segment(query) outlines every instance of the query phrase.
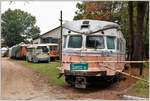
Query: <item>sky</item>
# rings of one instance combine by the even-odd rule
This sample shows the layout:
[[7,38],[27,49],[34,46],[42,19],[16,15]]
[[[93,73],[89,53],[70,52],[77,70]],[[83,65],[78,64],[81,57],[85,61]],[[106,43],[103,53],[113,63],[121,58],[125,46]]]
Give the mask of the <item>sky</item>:
[[41,33],[39,34],[42,34],[48,31],[49,31],[54,28],[59,26],[60,24],[60,20],[59,22],[60,16],[60,10],[62,10],[63,14],[63,20],[65,20],[72,21],[75,14],[76,9],[77,11],[76,4],[78,2],[72,1],[32,1],[26,0],[28,1],[16,1],[11,3],[8,1],[2,1],[1,4],[1,13],[3,13],[10,8],[10,9],[14,10],[15,9],[20,9],[29,13],[31,13],[31,15],[35,16],[37,21],[36,25],[40,27]]

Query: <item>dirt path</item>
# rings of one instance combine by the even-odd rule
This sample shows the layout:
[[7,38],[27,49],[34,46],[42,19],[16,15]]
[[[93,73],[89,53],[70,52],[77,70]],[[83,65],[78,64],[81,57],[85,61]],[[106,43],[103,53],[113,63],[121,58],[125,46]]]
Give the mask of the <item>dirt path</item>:
[[[113,84],[113,85],[109,87],[104,89],[100,88],[81,89],[76,89],[69,86],[61,87],[52,86],[48,85],[47,79],[45,77],[41,77],[39,74],[34,72],[29,69],[24,67],[13,60],[11,60],[7,58],[2,58],[2,99],[25,99],[23,100],[38,99],[46,100],[51,99],[120,99],[120,95],[123,89],[124,89],[130,85],[130,82],[129,85],[124,86],[124,83],[127,82],[128,84],[128,79],[127,81]],[[132,81],[131,78],[130,81]]]
[[39,76],[35,73],[34,73],[28,69],[23,67],[22,65],[15,63],[17,62],[11,61],[7,58],[3,58],[2,61],[2,93],[2,99],[52,99],[54,98],[54,94],[51,94],[48,90],[48,86],[44,81],[39,79]]

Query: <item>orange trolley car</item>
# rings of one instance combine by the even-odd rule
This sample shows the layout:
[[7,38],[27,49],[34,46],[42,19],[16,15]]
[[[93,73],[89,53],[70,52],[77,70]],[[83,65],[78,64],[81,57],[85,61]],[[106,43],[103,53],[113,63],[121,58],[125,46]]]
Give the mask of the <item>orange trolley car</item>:
[[60,67],[59,68],[61,73],[64,74],[66,82],[78,88],[86,88],[86,86],[94,82],[98,82],[99,78],[99,77],[103,77],[110,78],[116,75],[118,73],[117,72],[107,68],[104,66],[108,66],[108,67],[116,70],[123,71],[125,63],[114,62],[108,63],[110,62],[103,62],[106,61],[124,61],[125,59],[126,42],[121,31],[120,32],[120,27],[118,24],[111,22],[95,20],[90,20],[86,19],[84,20],[80,20],[67,22],[63,24],[62,39],[62,62]]

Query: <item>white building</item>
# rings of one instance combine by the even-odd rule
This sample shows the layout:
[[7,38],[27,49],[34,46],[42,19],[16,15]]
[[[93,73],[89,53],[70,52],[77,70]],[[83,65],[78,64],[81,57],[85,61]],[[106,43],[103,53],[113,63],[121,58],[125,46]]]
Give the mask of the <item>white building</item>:
[[60,28],[62,27],[59,26],[55,28],[37,37],[33,39],[33,44],[47,43],[58,43],[58,42],[60,38]]

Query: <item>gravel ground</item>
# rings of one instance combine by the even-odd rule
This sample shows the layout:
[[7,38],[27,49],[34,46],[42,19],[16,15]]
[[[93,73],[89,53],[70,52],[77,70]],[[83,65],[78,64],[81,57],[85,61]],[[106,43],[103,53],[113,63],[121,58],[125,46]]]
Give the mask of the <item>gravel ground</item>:
[[132,85],[135,80],[131,78],[128,78],[124,81],[114,83],[109,86],[105,88],[101,87],[94,87],[86,89],[76,89],[67,85],[65,86],[50,86],[46,77],[41,76],[40,74],[36,73],[31,70],[27,68],[26,68],[20,64],[17,63],[16,60],[12,60],[8,58],[2,58],[2,84],[1,86],[2,90],[2,94],[1,99],[10,100],[18,100],[22,99],[23,100],[31,100],[36,99],[40,100],[59,99],[77,99],[75,100],[82,99],[108,99],[110,100],[121,99],[120,97],[121,95],[126,93],[126,91],[125,89]]

